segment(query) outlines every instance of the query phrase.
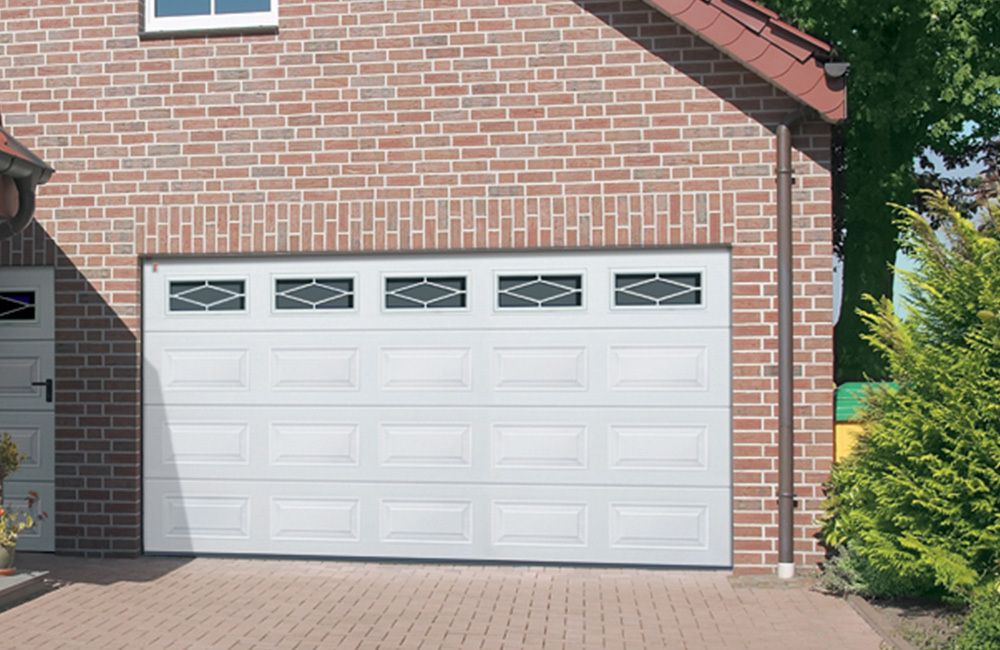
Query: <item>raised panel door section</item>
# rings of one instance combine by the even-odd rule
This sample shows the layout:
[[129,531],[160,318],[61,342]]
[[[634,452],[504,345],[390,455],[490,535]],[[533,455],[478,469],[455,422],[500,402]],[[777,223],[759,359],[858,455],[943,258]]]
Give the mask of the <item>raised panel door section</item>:
[[429,467],[471,466],[472,437],[473,433],[472,425],[463,423],[439,423],[427,422],[427,416],[415,422],[386,422],[379,425],[379,440],[380,462],[383,467],[410,466]]
[[352,542],[360,542],[360,499],[334,499],[318,497],[272,497],[271,502],[271,532],[270,539],[274,541],[291,540],[307,542],[341,541]]
[[468,500],[434,500],[410,498],[406,499],[385,499],[380,502],[380,538],[383,543],[405,542],[409,543],[456,544],[467,544],[472,542],[472,529],[473,503]]
[[336,391],[357,391],[360,387],[359,383],[358,352],[357,348],[326,348],[317,346],[298,348],[271,348],[270,353],[270,387],[275,391],[317,392]]
[[494,468],[519,469],[563,469],[567,468],[584,469],[588,467],[588,426],[584,424],[575,424],[535,423],[523,422],[521,423],[493,423],[491,440],[492,444],[492,460]]
[[472,362],[473,352],[471,347],[412,347],[395,346],[380,348],[379,381],[382,391],[467,391],[472,389]]
[[207,464],[211,465],[226,464],[247,465],[249,461],[249,422],[208,422],[193,420],[178,420],[165,424],[159,435],[163,445],[164,464],[176,466],[195,464]]
[[0,432],[7,432],[18,446],[18,452],[27,455],[16,475],[18,480],[29,481],[42,481],[51,480],[54,474],[54,445],[51,434],[54,426],[54,412],[10,412],[0,411]]
[[52,410],[52,402],[47,402],[45,381],[54,378],[54,354],[52,341],[24,341],[12,342],[0,340],[0,411],[27,411]]
[[589,507],[587,503],[501,502],[494,501],[493,506],[493,517],[492,528],[494,544],[502,546],[572,546],[585,547],[588,542],[587,512]]
[[583,346],[571,347],[524,347],[493,347],[494,389],[498,391],[509,391],[513,390],[526,391],[556,391],[571,390],[582,391],[588,388],[588,371],[587,348]]
[[203,348],[195,349],[180,347],[165,349],[162,354],[162,387],[164,391],[247,391],[250,387],[250,351],[245,348]]
[[355,423],[339,423],[319,420],[305,421],[292,420],[294,413],[280,413],[277,420],[269,422],[269,437],[267,443],[270,465],[300,468],[306,466],[332,468],[359,466],[359,425]]

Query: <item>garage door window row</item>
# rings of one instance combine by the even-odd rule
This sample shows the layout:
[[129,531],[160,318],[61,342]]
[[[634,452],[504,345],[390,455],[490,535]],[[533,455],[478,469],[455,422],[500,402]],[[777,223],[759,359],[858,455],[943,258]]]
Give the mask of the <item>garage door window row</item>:
[[[701,305],[703,300],[702,275],[697,272],[630,272],[614,274],[613,305],[619,307],[668,307]],[[496,285],[496,306],[501,309],[538,309],[583,307],[583,274],[499,274]],[[386,310],[417,310],[462,309],[468,307],[468,277],[459,275],[423,275],[419,276],[389,276],[384,279],[384,306]],[[354,278],[350,277],[276,279],[274,287],[274,308],[281,311],[351,310],[355,307],[357,295]],[[243,311],[246,306],[246,284],[244,280],[170,281],[169,311],[174,312],[208,312]],[[4,296],[0,296],[0,307],[3,303]]]

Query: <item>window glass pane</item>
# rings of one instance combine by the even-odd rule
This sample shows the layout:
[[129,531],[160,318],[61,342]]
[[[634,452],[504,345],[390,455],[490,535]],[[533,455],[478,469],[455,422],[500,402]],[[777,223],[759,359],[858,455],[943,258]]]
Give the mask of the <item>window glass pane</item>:
[[517,307],[569,307],[582,305],[582,275],[519,275],[517,276],[500,276],[498,284],[498,304],[500,308]]
[[173,312],[234,311],[239,311],[245,309],[245,285],[243,281],[209,281],[184,281],[170,282],[170,289],[169,310]]
[[417,278],[387,278],[385,289],[385,308],[390,309],[418,309],[461,308],[466,306],[466,277],[419,277]]
[[35,293],[32,291],[18,291],[14,292],[0,292],[0,321],[32,321],[36,319],[35,298]]
[[275,286],[275,308],[279,310],[314,310],[351,309],[354,304],[354,282],[352,278],[318,278],[316,279],[287,279],[277,280]]
[[615,274],[615,306],[651,306],[700,305],[702,300],[701,275],[697,273],[643,273]]
[[238,13],[261,12],[266,12],[270,10],[270,4],[271,0],[216,0],[215,9],[216,14]]
[[155,17],[162,17],[202,15],[211,15],[211,0],[155,0]]

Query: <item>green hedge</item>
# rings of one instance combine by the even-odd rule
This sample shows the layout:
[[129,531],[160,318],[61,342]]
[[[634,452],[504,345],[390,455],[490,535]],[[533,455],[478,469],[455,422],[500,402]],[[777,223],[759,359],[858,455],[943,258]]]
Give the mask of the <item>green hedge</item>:
[[827,513],[821,533],[830,546],[848,545],[865,582],[889,594],[968,598],[976,587],[995,579],[1000,568],[1000,290],[1000,210],[994,201],[975,224],[949,206],[941,196],[932,196],[932,217],[941,227],[935,232],[926,219],[910,210],[900,209],[901,244],[916,262],[916,270],[903,276],[912,297],[911,313],[901,321],[888,300],[872,301],[876,309],[864,315],[870,327],[869,342],[884,355],[895,385],[869,389],[863,399],[865,428],[855,454],[835,466],[828,487]]
[[969,613],[963,624],[962,631],[953,645],[953,650],[1000,650],[1000,582],[985,589],[973,599]]

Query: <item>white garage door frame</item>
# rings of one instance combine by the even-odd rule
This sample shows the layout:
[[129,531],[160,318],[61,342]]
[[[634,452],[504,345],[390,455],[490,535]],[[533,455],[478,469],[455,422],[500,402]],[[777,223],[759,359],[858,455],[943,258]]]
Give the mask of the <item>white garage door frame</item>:
[[[225,258],[160,258],[144,260],[143,373],[144,546],[146,552],[561,562],[729,567],[732,563],[730,284],[729,250],[696,249]],[[324,301],[339,309],[315,308]]]

